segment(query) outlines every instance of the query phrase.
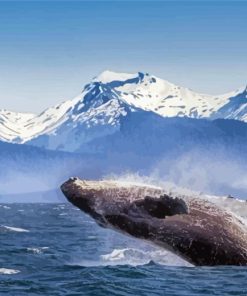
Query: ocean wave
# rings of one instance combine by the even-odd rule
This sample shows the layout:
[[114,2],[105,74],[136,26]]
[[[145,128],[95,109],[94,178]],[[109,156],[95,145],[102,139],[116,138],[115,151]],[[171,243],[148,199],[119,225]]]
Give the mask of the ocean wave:
[[35,254],[40,254],[44,253],[44,251],[49,249],[49,247],[30,247],[26,249],[28,250],[26,251],[31,252]]
[[0,205],[0,207],[2,207],[4,209],[11,209],[11,207],[4,205]]
[[55,207],[53,207],[53,210],[64,210],[65,209],[65,205],[58,205]]
[[190,264],[185,261],[177,256],[167,251],[162,249],[162,250],[158,249],[158,250],[145,251],[133,248],[126,248],[122,249],[114,249],[111,253],[103,255],[100,257],[103,262],[109,263],[126,264],[135,266],[148,264],[151,262],[162,265],[179,266],[189,266]]
[[0,268],[0,274],[11,275],[12,274],[16,274],[20,272],[20,270],[10,269],[4,268]]
[[2,229],[15,232],[30,232],[29,230],[22,228],[13,227],[2,225],[0,225],[0,230],[2,227]]
[[79,262],[79,264],[74,264],[77,265],[87,267],[105,266],[109,266],[128,265],[136,267],[137,266],[146,265],[152,262],[156,264],[170,266],[185,266],[190,267],[194,265],[192,265],[181,258],[165,250],[159,250],[161,249],[156,250],[146,251],[138,249],[132,248],[125,248],[121,249],[115,249],[111,252],[100,256],[99,260],[95,261],[85,260]]

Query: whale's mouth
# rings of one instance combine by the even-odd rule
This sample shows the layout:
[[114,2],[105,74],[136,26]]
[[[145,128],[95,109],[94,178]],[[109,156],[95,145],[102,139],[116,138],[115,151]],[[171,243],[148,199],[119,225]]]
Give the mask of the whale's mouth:
[[172,198],[167,195],[164,195],[159,198],[155,198],[151,197],[148,196],[143,199],[136,201],[135,204],[138,208],[145,212],[149,215],[155,218],[161,219],[165,219],[168,215],[169,216],[184,214],[188,214],[189,210],[187,205],[184,201],[184,200],[177,198]]

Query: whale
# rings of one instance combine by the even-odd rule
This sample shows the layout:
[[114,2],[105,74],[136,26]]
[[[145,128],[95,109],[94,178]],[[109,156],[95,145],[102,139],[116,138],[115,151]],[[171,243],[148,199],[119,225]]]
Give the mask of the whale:
[[223,208],[205,199],[193,196],[189,196],[172,194],[160,187],[143,184],[105,180],[98,181],[90,180],[81,180],[78,178],[71,178],[61,185],[61,189],[68,201],[90,216],[102,227],[109,228],[136,238],[148,241],[165,249],[170,251],[196,266],[206,266],[229,265],[243,266],[247,265],[247,227],[243,221],[230,211]]

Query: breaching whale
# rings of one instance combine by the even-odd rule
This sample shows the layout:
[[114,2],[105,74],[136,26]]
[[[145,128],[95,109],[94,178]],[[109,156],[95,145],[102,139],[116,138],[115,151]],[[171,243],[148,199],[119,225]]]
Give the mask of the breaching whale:
[[138,238],[150,241],[176,254],[194,265],[204,266],[225,265],[247,265],[247,230],[246,226],[240,219],[230,212],[221,208],[214,204],[201,198],[191,197],[186,196],[180,197],[174,197],[169,194],[165,193],[164,189],[158,187],[152,186],[113,181],[87,181],[76,178],[71,178],[62,185],[61,189],[64,194],[71,203],[95,219],[100,226],[114,229]]

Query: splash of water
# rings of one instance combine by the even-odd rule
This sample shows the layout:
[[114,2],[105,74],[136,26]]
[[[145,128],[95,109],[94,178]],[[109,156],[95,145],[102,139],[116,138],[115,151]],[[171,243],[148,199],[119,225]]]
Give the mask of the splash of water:
[[165,181],[158,177],[155,173],[148,176],[143,176],[138,173],[125,173],[121,175],[115,175],[113,174],[105,176],[104,179],[109,180],[113,180],[123,182],[129,182],[133,184],[140,185],[148,185],[155,186],[163,188],[165,192],[169,195],[174,196],[189,196],[195,198],[199,198],[207,200],[226,210],[230,211],[247,224],[247,201],[235,198],[230,198],[227,196],[220,196],[209,194],[205,194],[201,192],[189,189],[185,187],[178,186],[174,183]]

